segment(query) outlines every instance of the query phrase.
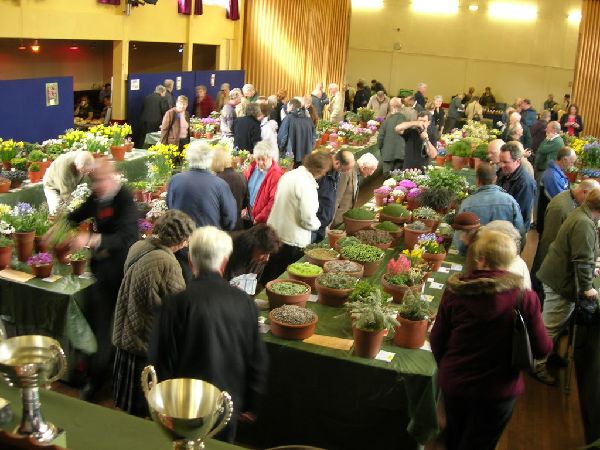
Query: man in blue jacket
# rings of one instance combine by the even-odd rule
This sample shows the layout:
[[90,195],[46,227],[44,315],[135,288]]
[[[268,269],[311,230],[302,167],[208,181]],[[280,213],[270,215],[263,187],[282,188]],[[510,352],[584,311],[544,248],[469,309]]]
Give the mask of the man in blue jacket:
[[531,105],[531,101],[528,99],[524,99],[521,103],[521,122],[523,126],[529,128],[536,122],[537,118],[537,113],[535,109]]

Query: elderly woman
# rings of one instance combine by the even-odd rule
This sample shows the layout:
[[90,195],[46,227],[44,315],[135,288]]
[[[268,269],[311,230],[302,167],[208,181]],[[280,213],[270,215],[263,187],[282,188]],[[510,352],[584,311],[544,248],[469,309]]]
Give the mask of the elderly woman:
[[317,216],[319,205],[317,180],[324,176],[332,167],[332,159],[329,155],[322,152],[314,152],[307,155],[303,161],[303,165],[285,174],[280,180],[272,209],[267,222],[275,231],[283,243],[281,250],[270,259],[263,274],[263,282],[269,281],[277,277],[291,263],[297,260],[302,256],[304,247],[311,243],[312,232],[318,230],[321,224]]
[[215,110],[215,105],[211,97],[208,95],[206,86],[202,85],[196,86],[196,91],[195,106],[194,113],[196,117],[205,118],[209,116],[211,112]]
[[228,83],[222,83],[216,97],[216,111],[221,111],[221,110],[225,104],[229,99],[230,88],[230,84]]
[[177,100],[175,106],[167,111],[164,115],[161,127],[161,143],[165,144],[176,145],[182,150],[184,145],[190,142],[189,135],[189,125],[190,117],[187,111],[188,98],[182,95],[177,97]]
[[246,107],[245,116],[241,117],[234,121],[233,126],[234,146],[241,150],[246,150],[252,153],[256,144],[261,140],[261,123],[263,116],[260,107],[257,103],[248,103]]
[[279,125],[278,125],[277,121],[272,118],[272,107],[270,102],[260,104],[260,107],[263,118],[261,121],[261,140],[270,142],[277,149],[277,133]]
[[241,218],[241,211],[248,206],[248,188],[246,179],[243,174],[234,170],[232,166],[232,156],[228,150],[221,146],[214,147],[214,155],[212,163],[212,169],[218,177],[226,181],[235,199],[237,207],[237,221],[235,229],[238,230],[243,228],[243,224]]
[[521,305],[520,309],[528,328],[532,351],[535,357],[543,357],[552,349],[552,343],[544,329],[538,297],[532,290],[524,289],[522,277],[508,271],[517,253],[517,248],[513,240],[504,234],[494,231],[487,231],[477,238],[470,248],[471,256],[475,264],[474,270],[466,274],[454,274],[448,280],[430,336],[431,347],[438,366],[438,381],[443,393],[447,420],[446,433],[446,446],[447,450],[466,449],[493,450],[511,416],[517,398],[525,390],[521,372],[511,366],[513,322],[515,317],[514,306],[519,301]]
[[249,197],[248,210],[248,217],[254,224],[267,222],[274,202],[278,184],[283,172],[281,168],[277,163],[278,152],[277,147],[266,141],[261,141],[255,147],[253,160],[245,174],[248,184]]
[[116,406],[128,413],[143,417],[148,415],[146,401],[142,392],[140,382],[141,371],[147,364],[147,353],[149,337],[153,323],[153,309],[160,305],[163,297],[185,290],[185,284],[181,269],[173,253],[187,246],[187,240],[195,228],[195,222],[186,214],[176,210],[169,210],[156,221],[153,231],[153,235],[134,244],[130,249],[124,266],[125,274],[120,288],[116,306],[112,342],[116,349],[116,354],[113,375],[113,395]]
[[233,244],[233,250],[224,273],[224,278],[230,280],[235,277],[244,274],[255,273],[259,279],[271,254],[277,253],[282,245],[276,232],[268,224],[260,223],[245,231],[232,234]]

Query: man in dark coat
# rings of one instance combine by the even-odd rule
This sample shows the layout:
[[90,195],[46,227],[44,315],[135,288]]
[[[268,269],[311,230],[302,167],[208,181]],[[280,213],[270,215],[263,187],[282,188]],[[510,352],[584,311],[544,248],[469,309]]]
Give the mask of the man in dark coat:
[[282,122],[277,139],[281,155],[288,153],[294,154],[295,166],[299,166],[305,155],[310,153],[314,147],[315,141],[315,127],[312,121],[301,108],[302,105],[298,99],[291,99],[288,104],[288,114]]
[[91,269],[97,281],[90,287],[90,297],[86,304],[85,315],[97,341],[97,352],[89,357],[88,380],[81,393],[83,399],[90,400],[101,388],[112,368],[112,319],[119,289],[123,276],[123,269],[129,248],[138,238],[136,207],[128,190],[120,184],[112,164],[103,158],[98,160],[91,175],[93,193],[80,207],[69,214],[67,219],[73,223],[79,223],[94,218],[95,233],[80,233],[75,238],[73,248],[88,247],[92,249]]
[[[435,146],[431,143],[432,135],[435,131],[432,126],[429,112],[425,111],[418,112],[417,122],[410,122],[411,125],[414,124],[403,131],[403,135],[406,142],[405,147],[405,156],[403,169],[413,169],[415,168],[422,169],[429,164],[430,159],[436,158],[437,152]],[[396,127],[396,131],[401,133],[406,124],[402,123]]]
[[358,108],[366,107],[368,103],[371,96],[371,91],[368,85],[366,87],[364,81],[360,80],[357,84],[357,88],[353,103],[353,111],[356,112]]
[[175,378],[190,378],[204,380],[229,393],[232,397],[234,410],[231,421],[221,434],[221,438],[233,443],[235,436],[238,416],[243,421],[254,421],[258,401],[264,390],[268,363],[265,345],[259,333],[257,312],[253,300],[241,290],[231,286],[222,276],[232,251],[232,240],[228,234],[213,227],[204,227],[196,230],[189,239],[190,257],[195,278],[189,282],[185,291],[165,299],[156,316],[148,350],[150,362],[155,366],[159,380]]
[[165,97],[166,89],[163,85],[158,85],[154,92],[145,97],[140,118],[140,122],[136,140],[136,146],[139,148],[143,148],[145,137],[147,133],[159,131],[164,115],[169,109],[167,101]]
[[261,121],[263,117],[260,107],[257,103],[249,103],[246,107],[246,115],[237,119],[233,123],[234,146],[241,150],[246,150],[253,154],[254,147],[261,139]]

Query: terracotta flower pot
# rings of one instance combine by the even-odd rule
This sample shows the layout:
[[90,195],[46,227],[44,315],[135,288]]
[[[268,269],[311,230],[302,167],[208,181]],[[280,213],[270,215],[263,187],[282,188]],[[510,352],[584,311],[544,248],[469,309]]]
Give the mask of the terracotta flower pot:
[[434,232],[437,228],[440,222],[440,220],[432,219],[422,219],[414,218],[413,222],[414,221],[420,221],[423,223]]
[[357,356],[367,358],[374,358],[379,353],[384,336],[387,334],[385,329],[378,331],[369,331],[354,327],[352,327],[354,342],[354,352]]
[[570,183],[574,183],[576,182],[578,173],[576,172],[567,172],[566,175]]
[[43,253],[48,252],[48,244],[46,240],[45,240],[43,236],[35,236],[34,240],[34,244],[36,253]]
[[208,139],[212,139],[214,135],[214,133],[210,132],[206,132],[205,134],[205,138]]
[[11,163],[9,162],[4,162],[3,160],[2,165],[3,169],[6,170],[10,170],[11,168]]
[[10,266],[12,260],[12,256],[13,246],[10,246],[6,247],[0,247],[0,270],[2,270]]
[[416,321],[407,320],[399,315],[397,317],[398,322],[400,322],[400,326],[395,327],[394,344],[400,347],[412,349],[417,349],[423,346],[425,342],[429,324],[428,320]]
[[406,204],[407,209],[411,211],[419,207],[420,205],[420,203],[418,199],[410,198],[407,197]]
[[447,163],[451,163],[452,161],[452,155],[448,153],[446,156],[446,161]]
[[422,234],[432,233],[432,229],[430,228],[423,230],[413,230],[408,227],[404,227],[404,248],[412,250],[418,241],[418,237]]
[[379,220],[380,222],[389,221],[397,225],[401,225],[410,221],[410,215],[408,216],[400,216],[402,217],[395,216],[391,216],[380,213],[379,216]]
[[[270,310],[285,304],[296,305],[304,308],[311,294],[311,287],[307,284],[303,282],[295,280],[286,280],[276,279],[278,280],[273,280],[267,283],[265,287],[267,292],[267,296],[269,300]],[[298,284],[306,287],[306,292],[301,294],[293,295],[284,295],[276,293],[271,290],[272,285],[278,282],[282,282],[283,281]]]
[[468,157],[466,157],[452,156],[452,167],[456,170],[460,170],[465,167],[468,163]]
[[428,263],[430,268],[431,268],[431,271],[437,271],[440,269],[441,265],[444,260],[446,256],[446,253],[435,254],[429,253],[424,252],[422,256],[423,259]]
[[327,287],[320,284],[318,278],[315,281],[315,285],[318,295],[318,303],[329,306],[336,307],[341,307],[347,301],[348,297],[352,291],[352,288],[348,289],[336,289]]
[[443,156],[437,156],[435,159],[436,165],[439,166],[444,166],[446,162],[446,157],[445,155]]
[[16,180],[11,180],[10,189],[16,189],[21,187],[23,183],[23,180],[18,180],[14,179]]
[[53,250],[53,252],[55,256],[59,263],[64,264],[68,264],[69,260],[68,256],[71,250],[71,247],[69,243],[63,243],[56,245]]
[[18,260],[22,262],[26,262],[28,258],[32,256],[34,244],[35,231],[29,232],[15,232],[13,236],[14,236],[15,245],[17,254]]
[[[357,262],[351,261],[357,266],[357,270],[353,272],[342,272],[353,277],[358,278],[362,278],[364,274],[364,269],[363,265]],[[323,267],[324,271],[324,272],[328,273],[331,272],[335,272],[332,267],[334,265],[330,263],[332,262],[326,262]]]
[[375,205],[378,206],[384,206],[384,200],[389,196],[385,194],[374,193]]
[[349,218],[344,216],[343,219],[345,226],[346,233],[351,236],[355,234],[358,231],[365,229],[369,229],[374,221],[375,220],[358,220]]
[[336,246],[340,239],[347,236],[347,233],[343,230],[328,230],[327,235],[328,243],[330,248],[336,248]]
[[125,155],[127,147],[124,145],[120,146],[111,146],[110,148],[113,160],[118,161],[122,161],[125,159]]
[[40,182],[42,177],[42,173],[41,170],[39,171],[28,171],[28,174],[29,178],[31,184]]
[[313,335],[318,319],[316,315],[313,321],[307,324],[299,325],[286,324],[273,319],[271,311],[269,317],[271,328],[271,333],[276,336],[284,339],[299,340],[303,340],[308,338]]
[[363,266],[363,276],[365,277],[369,277],[373,275],[377,270],[378,269],[381,262],[381,259],[373,262],[364,262],[354,261]]
[[401,304],[407,291],[412,291],[416,295],[420,295],[423,285],[423,283],[414,286],[398,285],[393,284],[388,282],[386,278],[386,274],[384,274],[381,279],[381,283],[384,291],[389,294],[392,295],[394,303]]
[[477,170],[481,163],[481,159],[476,157],[471,159],[473,160],[473,166],[474,170]]
[[50,276],[51,274],[52,268],[52,264],[46,264],[42,265],[30,265],[33,275],[38,278],[46,278]]
[[85,271],[87,260],[79,260],[77,261],[70,261],[71,266],[73,275],[82,275]]
[[1,180],[0,181],[0,193],[6,193],[9,191],[11,184],[10,180],[3,179]]
[[370,244],[368,245],[372,245],[383,250],[386,250],[390,248],[393,242],[393,240],[387,243]]
[[41,177],[43,178],[44,175],[52,163],[51,159],[50,161],[41,161],[38,163],[40,167]]
[[319,275],[307,276],[303,276],[292,273],[288,270],[287,269],[287,274],[290,280],[294,280],[299,281],[305,283],[310,286],[311,290],[314,291],[315,289],[315,280],[320,274]]
[[133,142],[129,142],[131,143],[126,144],[126,152],[132,152],[134,147],[134,146]]

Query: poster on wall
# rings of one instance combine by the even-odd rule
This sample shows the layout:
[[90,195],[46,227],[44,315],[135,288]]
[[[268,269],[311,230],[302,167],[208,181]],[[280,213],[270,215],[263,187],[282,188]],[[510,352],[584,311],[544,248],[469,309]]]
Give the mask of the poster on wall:
[[58,84],[59,83],[55,82],[45,84],[46,98],[46,106],[54,106],[59,105],[59,101]]
[[179,76],[177,77],[176,78],[176,86],[175,90],[177,91],[181,90],[182,86],[182,78],[183,77]]
[[138,91],[140,88],[140,80],[138,79],[132,79],[130,83],[130,89],[133,91]]

